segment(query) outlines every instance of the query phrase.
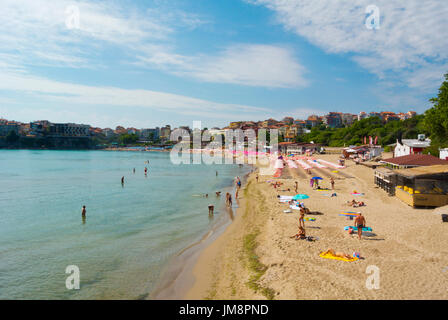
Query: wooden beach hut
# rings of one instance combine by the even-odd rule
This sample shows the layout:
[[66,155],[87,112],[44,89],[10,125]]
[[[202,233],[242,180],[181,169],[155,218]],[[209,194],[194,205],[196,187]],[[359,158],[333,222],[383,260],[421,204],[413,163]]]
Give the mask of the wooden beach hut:
[[448,165],[435,165],[431,166],[425,166],[406,169],[395,170],[396,176],[396,180],[395,195],[404,202],[413,207],[440,207],[448,204]]
[[395,195],[395,189],[397,182],[397,175],[393,170],[383,167],[377,167],[374,174],[374,181],[375,185],[376,185],[387,192],[391,196]]

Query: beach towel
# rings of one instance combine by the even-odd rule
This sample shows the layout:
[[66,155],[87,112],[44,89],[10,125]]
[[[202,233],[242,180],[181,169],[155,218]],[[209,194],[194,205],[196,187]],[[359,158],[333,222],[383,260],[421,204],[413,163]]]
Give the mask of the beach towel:
[[342,212],[344,213],[340,213],[339,215],[344,216],[357,216],[361,213],[359,212]]
[[350,193],[353,195],[364,195],[364,193]]
[[282,196],[278,197],[279,202],[282,203],[287,203],[291,201],[293,197],[294,196]]
[[[350,229],[354,229],[352,230],[356,231],[359,229],[355,226],[345,226],[344,229],[346,231]],[[364,227],[363,226],[362,231],[367,231],[371,232],[372,230],[372,228],[370,227]]]
[[323,258],[330,259],[332,259],[337,260],[350,262],[357,261],[358,259],[357,257],[353,257],[349,259],[337,256],[334,255],[328,252],[321,252],[319,256]]
[[316,218],[312,218],[306,217],[303,219],[306,221],[316,221]]

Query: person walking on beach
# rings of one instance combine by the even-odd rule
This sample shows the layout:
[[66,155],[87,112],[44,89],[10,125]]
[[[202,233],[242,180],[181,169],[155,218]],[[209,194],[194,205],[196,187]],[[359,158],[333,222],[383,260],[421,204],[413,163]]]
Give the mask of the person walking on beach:
[[360,213],[359,214],[355,220],[355,226],[357,227],[358,235],[359,240],[361,240],[362,233],[362,229],[365,227],[366,223],[365,217]]
[[301,207],[300,210],[299,222],[299,226],[300,226],[304,228],[305,226],[304,222],[305,208]]
[[230,193],[229,192],[229,196],[228,201],[229,207],[232,207],[232,197]]
[[313,188],[314,186],[314,179],[310,179],[310,187]]
[[295,192],[297,195],[298,191],[298,183],[299,182],[295,181]]
[[334,190],[334,186],[335,182],[332,176],[330,180],[332,190]]
[[256,176],[256,181],[258,184],[259,178],[258,173]]
[[237,176],[235,179],[235,184],[238,189],[241,185],[241,182],[239,177]]

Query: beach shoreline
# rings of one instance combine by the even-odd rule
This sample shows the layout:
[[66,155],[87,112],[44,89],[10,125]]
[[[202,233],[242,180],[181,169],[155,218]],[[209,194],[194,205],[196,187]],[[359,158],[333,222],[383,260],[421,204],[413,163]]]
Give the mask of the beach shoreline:
[[[220,236],[202,251],[192,269],[196,281],[182,298],[195,300],[208,299],[257,299],[355,299],[448,299],[448,277],[445,271],[448,265],[446,227],[432,209],[416,209],[408,206],[395,197],[391,197],[373,184],[373,169],[349,162],[346,169],[312,169],[313,174],[325,174],[322,185],[329,186],[329,176],[335,177],[335,198],[325,192],[310,189],[309,178],[301,168],[296,169],[286,168],[283,177],[274,180],[284,183],[280,189],[289,191],[278,192],[266,181],[273,180],[272,175],[260,175],[256,184],[254,173],[250,175],[235,219]],[[306,206],[321,215],[309,216],[317,218],[315,222],[306,222],[307,235],[318,238],[315,242],[290,239],[297,231],[297,213],[283,213],[288,206],[278,202],[277,194],[294,195],[294,181],[299,183],[299,193],[310,194],[310,199],[304,200]],[[373,231],[364,234],[361,241],[355,235],[343,230],[344,226],[354,222],[338,215],[345,210],[362,211]],[[360,252],[364,259],[352,262],[330,260],[319,257],[319,253],[330,248],[347,253]],[[369,267],[377,267],[381,275],[381,285],[377,291],[366,286]],[[366,202],[367,206],[354,209],[346,205],[354,198]],[[318,155],[322,159],[337,162],[338,155]],[[355,191],[365,194],[357,197],[351,194]]]
[[[224,199],[226,193],[228,192],[234,196],[235,188],[231,185],[221,190],[221,203],[219,208],[214,208],[219,210],[219,215],[210,228],[201,238],[183,249],[172,258],[167,264],[161,275],[160,279],[154,290],[149,294],[148,299],[155,300],[177,300],[182,299],[189,290],[193,287],[195,280],[193,274],[193,269],[196,264],[199,257],[205,249],[216,241],[234,221],[238,215],[239,204],[234,201],[234,205],[230,208],[226,206]],[[244,176],[241,177],[244,184],[251,172],[247,172]]]

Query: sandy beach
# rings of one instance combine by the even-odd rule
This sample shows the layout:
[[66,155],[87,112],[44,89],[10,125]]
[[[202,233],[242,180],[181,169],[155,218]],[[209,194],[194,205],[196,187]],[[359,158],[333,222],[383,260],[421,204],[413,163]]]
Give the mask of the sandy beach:
[[[334,177],[336,197],[330,197],[331,191],[314,191],[309,184],[309,175],[301,168],[295,169],[285,168],[279,181],[284,183],[279,189],[292,191],[278,191],[265,181],[272,180],[272,175],[260,175],[258,184],[252,173],[240,194],[239,207],[234,220],[218,238],[201,252],[192,270],[195,280],[193,285],[185,295],[184,299],[448,299],[448,225],[442,222],[440,215],[434,214],[432,209],[414,209],[376,187],[373,182],[373,169],[348,161],[344,170],[312,168],[312,174],[325,178],[320,185],[324,187],[330,187],[329,177]],[[315,222],[305,221],[307,235],[319,238],[313,242],[291,239],[298,229],[298,211],[283,213],[290,205],[278,202],[277,195],[294,195],[294,181],[298,182],[298,193],[308,194],[310,198],[303,201],[310,210],[322,214],[306,216],[316,218]],[[342,228],[355,223],[338,214],[347,211],[361,211],[373,232],[364,234],[361,241],[355,234],[350,234]],[[364,259],[352,262],[324,259],[318,254],[330,248],[350,254],[358,251]],[[379,289],[367,289],[366,282],[370,274],[365,273],[369,266],[379,267]],[[365,207],[353,208],[345,204],[354,198],[367,203]],[[321,159],[336,163],[339,155],[317,155]],[[365,195],[356,197],[350,194],[355,190]]]

